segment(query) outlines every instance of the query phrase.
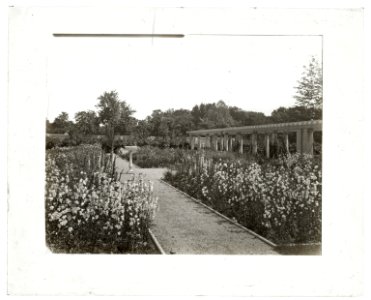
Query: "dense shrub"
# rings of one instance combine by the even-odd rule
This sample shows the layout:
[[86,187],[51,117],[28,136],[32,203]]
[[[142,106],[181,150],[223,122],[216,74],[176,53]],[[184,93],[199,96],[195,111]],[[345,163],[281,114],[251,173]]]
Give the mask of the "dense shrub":
[[[66,135],[58,134],[47,134],[46,139],[46,149],[51,149],[55,147],[71,147],[80,145],[85,144],[89,144],[91,145],[96,144],[100,144],[103,150],[107,153],[111,151],[111,144],[107,140],[107,138],[103,135],[85,135],[77,131],[73,131]],[[115,152],[118,148],[128,145],[134,145],[136,142],[134,137],[130,136],[116,136],[114,144],[114,148]]]
[[[154,168],[171,167],[180,163],[186,160],[186,156],[192,152],[177,148],[166,148],[162,149],[157,147],[145,146],[140,148],[138,152],[133,155],[133,162],[140,167],[145,168]],[[128,159],[128,153],[122,157]]]
[[74,132],[66,135],[58,134],[47,134],[46,137],[46,150],[51,149],[57,147],[70,147],[77,146],[83,144],[91,144],[89,145],[98,144],[102,144],[104,140],[104,136],[98,135],[83,135],[76,132]]
[[190,145],[188,141],[188,137],[186,136],[176,136],[172,138],[159,136],[148,136],[144,138],[139,137],[134,135],[135,143],[139,146],[149,146],[161,148],[190,148]]
[[108,252],[133,253],[146,251],[148,240],[148,231],[150,223],[154,216],[157,201],[153,196],[153,187],[151,182],[146,181],[139,177],[122,183],[117,179],[118,175],[114,170],[114,163],[109,155],[104,154],[99,146],[83,145],[83,146],[59,149],[57,148],[47,152],[46,163],[46,236],[49,247],[55,252],[92,252],[99,251]]

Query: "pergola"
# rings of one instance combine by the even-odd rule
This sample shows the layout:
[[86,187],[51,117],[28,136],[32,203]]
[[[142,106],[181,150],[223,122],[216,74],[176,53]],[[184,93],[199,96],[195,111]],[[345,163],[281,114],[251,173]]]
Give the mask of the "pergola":
[[[289,151],[289,133],[296,132],[296,151],[299,153],[304,153],[313,154],[313,135],[315,131],[322,131],[322,120],[312,120],[310,121],[306,121],[286,123],[270,124],[258,125],[250,126],[200,130],[190,131],[187,132],[191,139],[191,149],[195,149],[196,144],[198,149],[209,147],[217,151],[233,151],[233,143],[238,140],[239,144],[239,152],[243,154],[244,141],[249,141],[251,148],[252,154],[256,154],[258,147],[258,136],[263,134],[266,156],[270,157],[270,146],[271,142],[276,142],[279,137],[283,138],[284,144],[287,151]],[[203,137],[205,143],[202,143],[201,137]]]

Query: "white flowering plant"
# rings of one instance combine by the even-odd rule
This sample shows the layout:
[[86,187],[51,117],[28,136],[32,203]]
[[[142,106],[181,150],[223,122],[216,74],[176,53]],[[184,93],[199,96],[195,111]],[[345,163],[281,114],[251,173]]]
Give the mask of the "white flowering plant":
[[184,165],[175,172],[167,172],[164,179],[175,186],[249,228],[279,244],[292,243],[308,243],[321,241],[322,174],[320,161],[308,155],[297,154],[287,157],[283,157],[271,162],[267,161],[262,165],[252,161],[220,159],[216,162],[201,153],[196,153],[188,163],[188,168]]
[[52,250],[64,252],[90,252],[101,251],[105,252],[134,253],[142,251],[148,246],[148,229],[156,211],[157,200],[153,195],[153,184],[140,177],[134,177],[130,180],[123,183],[117,180],[117,176],[106,166],[112,161],[108,158],[104,160],[100,148],[86,145],[72,148],[54,150],[47,153],[46,162],[46,192],[45,196],[46,214],[46,235],[47,243]]

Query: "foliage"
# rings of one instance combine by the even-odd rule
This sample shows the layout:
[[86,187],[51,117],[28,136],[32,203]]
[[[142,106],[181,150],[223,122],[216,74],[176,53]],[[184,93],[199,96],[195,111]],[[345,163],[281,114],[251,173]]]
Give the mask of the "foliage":
[[[110,141],[108,141],[106,136],[102,135],[82,135],[79,131],[71,130],[68,135],[56,134],[47,134],[46,139],[46,149],[51,149],[57,147],[68,147],[77,146],[83,144],[91,144],[89,145],[99,144],[106,153],[110,152],[112,145]],[[124,147],[127,145],[132,145],[136,143],[134,136],[130,136],[116,135],[114,143],[114,153],[119,148]]]
[[308,121],[312,119],[318,120],[322,120],[322,108],[309,108],[305,106],[295,106],[293,107],[281,107],[277,109],[272,112],[270,117],[271,123],[286,123],[291,122]]
[[105,155],[98,146],[83,145],[83,146],[59,149],[57,148],[47,152],[46,163],[46,193],[45,197],[46,213],[46,236],[48,245],[56,252],[97,252],[95,251],[130,253],[141,252],[147,248],[149,225],[154,216],[157,201],[153,196],[153,188],[152,183],[144,180],[140,177],[121,183],[118,179],[118,174],[114,172],[114,164],[109,156]]
[[83,135],[93,134],[98,131],[99,125],[99,120],[96,114],[96,112],[90,110],[88,111],[81,111],[76,113],[75,116],[75,126]]
[[73,122],[69,120],[69,116],[68,113],[64,112],[61,112],[55,119],[51,124],[47,119],[47,125],[46,123],[47,128],[49,131],[49,133],[59,133],[61,134],[68,133],[71,128],[72,125],[73,127]]
[[[121,101],[116,91],[105,92],[98,98],[99,102],[96,106],[99,112],[90,110],[77,112],[75,116],[75,122],[69,121],[68,113],[62,112],[52,123],[46,120],[47,133],[68,133],[69,137],[62,140],[47,137],[47,150],[56,146],[73,146],[88,143],[93,143],[97,142],[96,136],[105,135],[106,139],[99,138],[98,142],[100,142],[105,151],[112,153],[118,148],[128,145],[135,145],[142,146],[149,145],[164,148],[173,147],[190,148],[187,131],[208,128],[221,128],[235,126],[246,126],[273,123],[281,123],[301,121],[315,119],[322,119],[322,108],[308,104],[292,107],[281,107],[273,111],[269,117],[260,112],[249,111],[233,106],[229,107],[225,102],[221,101],[214,103],[203,103],[194,106],[191,110],[183,109],[154,110],[150,116],[143,120],[138,120],[132,117],[133,111],[125,101]],[[315,138],[315,154],[320,153],[321,138]],[[126,135],[131,137],[125,141],[116,139],[118,135]],[[318,69],[318,63],[314,60],[308,68]],[[275,154],[281,152],[272,145],[271,152]],[[264,149],[257,148],[259,153],[263,153]],[[314,70],[308,73],[312,74]]]
[[[190,160],[194,159],[196,152],[191,150],[179,148],[161,148],[150,146],[144,146],[139,149],[133,156],[133,162],[138,166],[142,168],[167,168],[172,169],[177,168],[181,168],[183,164],[186,166]],[[213,160],[215,162],[220,160],[218,159],[223,159],[227,161],[232,161],[239,158],[246,160],[255,160],[256,158],[252,156],[240,155],[239,153],[229,152],[203,151],[204,155],[209,159]],[[128,153],[122,157],[126,159],[129,159]]]
[[46,149],[50,149],[56,147],[61,147],[64,142],[68,137],[68,134],[67,136],[63,134],[47,134],[46,137]]
[[[138,166],[142,168],[167,168],[165,167],[171,168],[173,165],[180,164],[183,162],[190,151],[183,150],[178,148],[167,148],[163,149],[156,147],[148,146],[139,148],[141,149],[133,155],[133,162]],[[128,155],[125,155],[124,158],[128,159]]]
[[[154,146],[148,146],[148,145],[140,148],[133,156],[133,162],[138,166],[144,168],[168,168],[172,169],[174,165],[182,165],[182,163],[188,164],[188,160],[195,159],[195,154],[196,152],[187,148],[161,148]],[[218,162],[221,158],[224,161],[231,161],[240,160],[244,163],[256,162],[260,164],[264,164],[271,163],[273,160],[265,158],[265,152],[263,147],[258,147],[258,151],[257,155],[252,155],[247,153],[241,154],[237,152],[218,151],[208,150],[203,150],[205,158],[210,159],[214,162]],[[124,158],[128,159],[128,154]]]
[[199,129],[220,128],[230,127],[234,126],[236,122],[233,118],[230,113],[229,108],[224,101],[221,100],[216,103],[203,104],[194,106],[192,110],[192,114],[194,119],[194,122]]
[[136,140],[138,145],[144,145],[148,143],[148,139],[150,135],[150,127],[148,123],[146,121],[142,120],[140,122],[139,120],[137,124],[134,128],[134,136]]
[[[164,112],[160,110],[154,110],[151,116],[147,118],[144,122],[148,123],[146,127],[149,133],[149,135],[159,137],[162,139],[164,146],[179,143],[178,138],[180,136],[185,136],[187,131],[192,129],[194,125],[192,119],[192,117],[189,111],[184,109],[174,110],[171,109]],[[143,129],[144,124],[140,122],[140,125]],[[148,143],[148,140],[143,143],[143,144]]]
[[101,135],[82,135],[79,131],[71,130],[68,135],[56,134],[47,134],[46,139],[46,149],[52,149],[58,147],[68,147],[77,146],[81,144],[88,144],[92,145],[96,144],[100,144],[104,145],[105,143],[105,137]]
[[[132,145],[136,144],[135,138],[133,136],[129,135],[124,135],[126,136],[116,136],[114,141],[113,150],[116,153],[118,149],[124,147],[128,145]],[[109,153],[112,149],[112,144],[105,138],[104,138],[101,143],[102,144],[102,148],[105,152]]]
[[244,126],[259,125],[269,123],[269,118],[262,113],[261,112],[247,111],[243,110],[240,108],[233,106],[235,107],[229,107],[229,111],[231,116],[234,120],[235,122],[235,126]]
[[[86,142],[87,136],[106,135],[107,138],[103,146],[111,150],[121,146],[115,142],[117,135],[131,135],[130,144],[139,146],[150,145],[161,147],[190,147],[186,139],[188,130],[216,128],[222,128],[234,126],[246,126],[273,123],[280,123],[301,121],[322,118],[322,109],[304,106],[286,107],[281,107],[273,111],[269,117],[260,112],[249,111],[233,106],[229,107],[222,101],[197,105],[190,110],[184,109],[154,110],[150,116],[143,120],[138,120],[132,117],[133,111],[125,101],[120,101],[116,91],[106,92],[99,97],[98,112],[90,110],[76,113],[74,122],[68,120],[68,114],[63,112],[51,124],[47,119],[46,124],[47,133],[67,133],[71,136],[67,145],[78,145]],[[48,144],[51,148],[55,141]]]
[[278,243],[286,243],[319,242],[321,238],[321,182],[322,178],[320,162],[309,156],[294,155],[260,165],[253,161],[219,159],[218,163],[211,159],[206,157],[204,153],[198,152],[187,163],[183,162],[181,168],[177,167],[173,170],[167,172],[165,176],[166,181],[242,224],[260,234]]

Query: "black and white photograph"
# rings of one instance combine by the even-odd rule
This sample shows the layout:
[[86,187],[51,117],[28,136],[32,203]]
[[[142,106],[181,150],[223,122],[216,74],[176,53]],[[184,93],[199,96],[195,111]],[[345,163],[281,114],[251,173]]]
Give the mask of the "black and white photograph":
[[52,251],[70,253],[209,254],[321,254],[322,162],[322,36],[199,35],[169,34],[124,35],[66,34],[54,33],[52,43],[52,54],[48,61],[49,86],[48,117],[46,121],[46,186],[45,197],[46,241]]
[[[361,286],[359,266],[362,259],[362,189],[351,188],[352,177],[359,174],[360,164],[351,164],[349,158],[360,159],[362,132],[357,129],[362,100],[362,9],[301,9],[214,7],[97,7],[33,7],[9,6],[8,153],[8,292],[14,295],[152,295],[288,296],[358,295]],[[344,271],[336,273],[339,259],[344,260]],[[347,159],[335,159],[336,154]]]

